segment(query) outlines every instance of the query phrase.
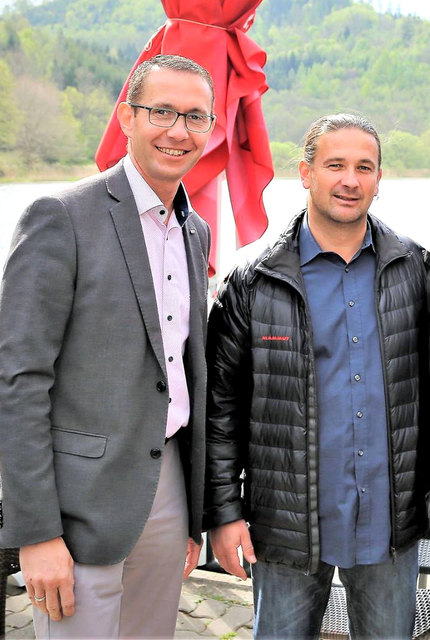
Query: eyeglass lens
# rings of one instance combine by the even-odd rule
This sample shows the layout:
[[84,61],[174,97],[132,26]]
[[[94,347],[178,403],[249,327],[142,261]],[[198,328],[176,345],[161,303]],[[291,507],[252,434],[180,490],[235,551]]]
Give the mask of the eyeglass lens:
[[[179,115],[176,111],[168,109],[160,109],[152,108],[149,113],[149,118],[151,123],[157,126],[170,127],[175,123]],[[193,132],[205,132],[209,130],[211,123],[211,117],[204,114],[194,113],[187,113],[185,117],[185,121],[187,129]]]

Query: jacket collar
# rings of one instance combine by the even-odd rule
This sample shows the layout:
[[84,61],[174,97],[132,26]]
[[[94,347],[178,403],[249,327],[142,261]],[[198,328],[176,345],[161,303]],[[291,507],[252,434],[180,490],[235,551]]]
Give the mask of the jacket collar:
[[[263,255],[261,259],[257,262],[255,270],[272,276],[290,281],[297,287],[302,288],[302,279],[300,266],[299,245],[299,234],[306,209],[295,216],[287,228],[281,235],[272,248]],[[393,231],[377,218],[369,213],[368,218],[378,263],[378,271],[382,270],[387,264],[399,258],[407,256],[410,252],[402,240]]]
[[274,277],[289,281],[297,288],[303,289],[303,280],[300,267],[299,244],[299,233],[304,214],[307,210],[303,210],[293,218],[286,230],[282,233],[277,241],[272,248],[268,250],[256,264],[255,271]]
[[371,228],[374,241],[375,250],[378,262],[378,271],[382,270],[385,266],[394,260],[410,255],[411,252],[399,236],[376,217],[368,213],[368,218]]
[[126,176],[123,164],[125,160],[121,159],[116,165],[106,171],[105,174],[106,187],[109,195],[119,202],[133,195],[131,188]]

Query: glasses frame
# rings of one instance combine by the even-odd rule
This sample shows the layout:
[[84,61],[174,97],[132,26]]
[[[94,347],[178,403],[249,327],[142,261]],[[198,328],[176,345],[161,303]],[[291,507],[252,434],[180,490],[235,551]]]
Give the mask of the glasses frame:
[[[186,129],[192,133],[207,133],[211,128],[213,122],[216,118],[216,115],[201,114],[194,112],[182,113],[170,108],[166,108],[153,106],[153,107],[137,103],[131,102],[127,102],[128,105],[135,108],[139,108],[144,109],[148,111],[148,116],[150,124],[162,128],[169,128],[174,126],[180,116],[183,116]],[[158,109],[162,109],[169,112],[176,114],[176,118],[171,124],[167,125],[157,124],[151,121],[151,112]],[[201,116],[202,115],[209,119],[209,125],[207,129],[203,130],[198,130],[191,129],[188,125],[187,120],[187,116],[194,114]]]

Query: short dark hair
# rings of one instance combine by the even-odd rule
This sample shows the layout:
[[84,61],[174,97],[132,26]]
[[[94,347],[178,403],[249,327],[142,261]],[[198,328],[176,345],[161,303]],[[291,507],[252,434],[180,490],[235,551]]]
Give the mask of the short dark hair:
[[309,128],[305,135],[304,148],[304,160],[310,165],[314,160],[317,149],[318,140],[323,134],[340,130],[346,128],[353,128],[358,129],[373,136],[377,142],[378,150],[378,168],[381,168],[382,159],[381,144],[379,136],[376,130],[372,124],[362,116],[353,114],[343,113],[324,116],[315,121]]
[[134,71],[130,79],[127,92],[127,102],[137,102],[143,91],[145,79],[153,69],[157,68],[192,73],[200,76],[206,81],[210,89],[212,97],[211,111],[213,107],[214,97],[214,89],[212,77],[206,69],[191,59],[177,55],[159,54],[141,63]]

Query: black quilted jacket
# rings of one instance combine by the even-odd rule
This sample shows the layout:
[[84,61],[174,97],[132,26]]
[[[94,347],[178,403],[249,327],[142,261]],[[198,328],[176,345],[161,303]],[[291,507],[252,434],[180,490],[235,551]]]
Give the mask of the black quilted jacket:
[[[299,262],[298,237],[303,211],[272,248],[250,265],[234,270],[224,284],[213,306],[209,322],[208,355],[209,373],[208,468],[205,522],[206,530],[244,517],[250,524],[252,538],[258,558],[283,563],[307,573],[315,572],[319,558],[318,495],[318,414],[311,324]],[[390,458],[392,554],[424,535],[428,527],[424,496],[430,487],[428,435],[429,431],[427,403],[430,393],[428,370],[428,320],[426,296],[427,252],[407,238],[400,238],[373,216],[369,216],[377,257],[375,291],[384,368]]]

